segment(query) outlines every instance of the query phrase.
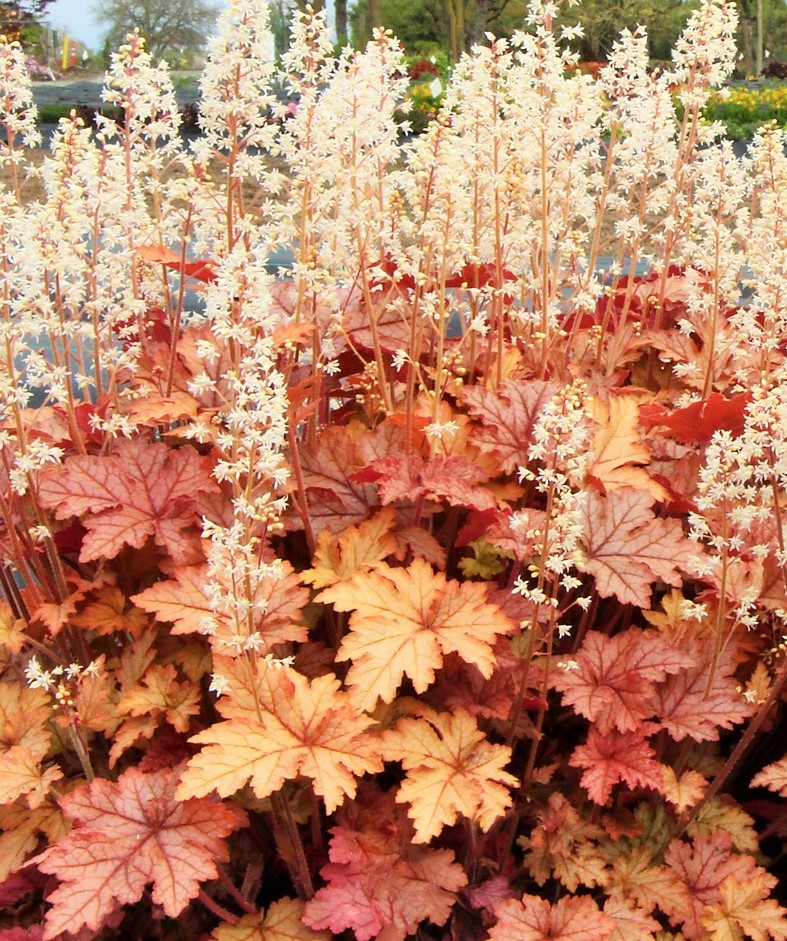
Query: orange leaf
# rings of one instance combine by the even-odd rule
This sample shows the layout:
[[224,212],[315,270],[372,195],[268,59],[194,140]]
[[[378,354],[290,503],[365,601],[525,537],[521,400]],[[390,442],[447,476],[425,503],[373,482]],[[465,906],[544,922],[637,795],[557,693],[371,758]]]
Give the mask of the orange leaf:
[[216,491],[216,484],[211,480],[209,464],[189,446],[174,450],[162,444],[121,441],[112,455],[107,457],[91,456],[68,458],[63,466],[44,475],[39,488],[39,499],[42,505],[55,510],[58,520],[81,515],[87,530],[80,554],[80,561],[114,558],[126,544],[139,549],[150,536],[177,562],[183,561],[193,552],[194,532],[198,520],[194,507],[195,495]]
[[[689,662],[685,670],[667,677],[659,686],[656,693],[656,713],[671,736],[679,741],[689,736],[696,741],[717,741],[722,729],[730,729],[755,711],[757,705],[746,700],[739,690],[740,685],[734,675],[736,665],[728,650],[714,665],[713,639],[707,638],[700,639],[694,638],[688,642],[687,660],[694,659],[694,663]],[[707,689],[708,677],[710,669],[714,671],[711,686]]]
[[32,808],[38,807],[44,799],[52,783],[63,776],[61,770],[55,766],[43,772],[40,764],[42,756],[27,747],[16,745],[0,756],[0,803],[11,803],[21,796],[25,795],[28,805]]
[[415,828],[414,843],[428,842],[462,816],[477,823],[486,832],[513,802],[509,788],[517,786],[518,779],[502,769],[512,757],[510,748],[490,743],[471,715],[463,709],[456,709],[452,714],[427,711],[422,719],[406,718],[383,734],[381,751],[385,761],[400,761],[407,774],[397,793],[397,802],[408,802],[411,806],[409,813]]
[[161,263],[164,267],[177,272],[181,272],[188,276],[204,282],[214,282],[217,277],[213,262],[205,260],[189,260],[180,254],[164,246],[142,245],[137,250],[138,255],[148,261]]
[[149,669],[139,686],[127,692],[117,704],[117,712],[124,715],[141,716],[151,713],[155,716],[159,711],[177,731],[184,732],[188,731],[191,717],[198,714],[200,710],[201,694],[198,684],[187,681],[183,683],[177,681],[175,667],[171,664],[164,665],[156,664]]
[[327,528],[320,532],[314,557],[314,567],[301,575],[302,580],[316,589],[321,589],[339,582],[348,580],[357,571],[367,571],[397,551],[397,540],[391,535],[395,515],[392,508],[386,507],[370,519],[357,526],[349,526],[338,536],[332,536]]
[[553,791],[548,800],[548,806],[537,812],[538,825],[532,828],[529,836],[520,838],[519,843],[526,849],[525,866],[538,885],[542,886],[551,878],[556,878],[571,892],[576,892],[580,885],[588,887],[606,884],[608,871],[607,862],[602,855],[598,845],[603,832],[599,825],[583,818],[562,794]]
[[317,932],[306,926],[301,920],[304,909],[304,902],[295,899],[283,898],[270,905],[267,912],[245,916],[235,925],[224,924],[215,929],[211,937],[215,941],[329,941],[330,935],[324,931]]
[[612,918],[615,923],[615,928],[608,941],[652,941],[655,932],[660,930],[660,924],[647,913],[636,907],[635,903],[619,898],[608,898],[604,905],[603,912],[605,916]]
[[496,662],[493,649],[496,638],[511,631],[514,625],[497,606],[486,602],[486,586],[481,583],[450,581],[441,573],[435,574],[426,562],[417,558],[408,568],[393,568],[381,563],[374,572],[359,572],[348,582],[335,585],[320,594],[318,600],[331,603],[337,611],[352,611],[349,634],[344,637],[336,660],[352,662],[346,678],[359,708],[371,711],[379,698],[391,703],[406,674],[412,681],[416,692],[423,693],[433,681],[445,655],[454,651],[466,662],[475,664],[485,677],[490,677]]
[[606,941],[615,929],[615,921],[602,913],[594,901],[589,896],[567,896],[559,899],[555,905],[544,899],[526,894],[521,900],[511,899],[505,900],[494,909],[498,922],[489,932],[489,941]]
[[382,764],[371,739],[365,734],[374,721],[358,713],[334,675],[319,676],[311,682],[292,669],[268,667],[263,659],[256,689],[259,718],[252,698],[241,692],[248,705],[245,718],[237,718],[244,713],[233,705],[231,690],[228,707],[236,718],[214,725],[190,740],[208,746],[191,760],[183,774],[178,793],[180,799],[204,795],[216,790],[221,796],[229,796],[250,781],[256,795],[263,799],[278,790],[284,782],[300,774],[312,779],[315,792],[324,798],[327,812],[332,813],[346,798],[356,794],[356,775],[380,771]]
[[662,406],[655,404],[641,408],[640,419],[649,426],[665,426],[674,437],[683,442],[707,444],[716,430],[727,430],[736,437],[743,432],[745,409],[752,400],[751,392],[746,392],[726,399],[719,393],[714,393],[707,398],[671,412]]
[[674,805],[679,813],[695,805],[702,798],[708,783],[707,779],[697,772],[692,770],[686,770],[678,777],[674,769],[670,767],[665,767],[663,773],[663,786],[662,790],[667,800]]
[[10,653],[14,654],[19,653],[25,643],[24,634],[24,622],[14,618],[12,611],[5,601],[0,601],[0,646],[6,648]]
[[744,884],[762,870],[756,866],[752,856],[732,852],[732,837],[725,833],[715,833],[708,837],[697,835],[692,844],[674,839],[666,850],[665,861],[688,890],[688,907],[687,911],[667,912],[674,924],[681,923],[683,934],[692,941],[702,938],[704,934],[702,919],[706,906],[721,902],[721,885],[729,876]]
[[664,487],[651,478],[643,466],[650,463],[650,453],[639,434],[639,395],[620,395],[611,397],[607,403],[597,398],[591,399],[591,415],[601,426],[596,434],[591,449],[595,458],[587,471],[589,478],[600,483],[605,492],[628,487],[649,491],[655,500],[666,500],[668,495]]
[[[221,642],[230,642],[237,629],[232,620],[213,610],[208,591],[208,566],[193,566],[177,568],[172,579],[161,581],[131,598],[134,603],[162,620],[174,622],[172,634],[202,633],[214,636]],[[302,610],[309,599],[309,591],[300,584],[300,578],[286,561],[280,565],[281,578],[264,577],[255,584],[252,629],[260,634],[263,643],[262,654],[268,653],[274,645],[290,641],[301,642],[306,640],[306,629],[302,622]],[[225,585],[223,590],[228,594],[231,586]]]
[[777,792],[783,797],[787,797],[787,755],[781,759],[765,767],[751,780],[751,787],[765,787]]
[[463,400],[467,404],[469,413],[483,424],[474,432],[472,440],[483,452],[494,454],[502,472],[508,473],[528,464],[533,425],[541,410],[559,388],[557,383],[532,380],[526,382],[509,380],[504,382],[498,391],[485,390],[479,385],[468,386],[463,392]]
[[113,585],[104,585],[93,593],[89,602],[80,612],[70,619],[70,623],[82,628],[94,630],[101,636],[117,633],[128,633],[135,637],[148,625],[148,618],[140,611],[133,606],[127,611],[127,598],[119,588]]
[[755,941],[785,941],[787,937],[787,911],[773,899],[768,898],[768,893],[778,884],[776,879],[759,868],[755,875],[741,882],[730,874],[720,885],[720,901],[707,907],[702,916],[702,924],[710,934],[712,941],[726,941],[740,938],[744,935]]
[[41,871],[57,876],[62,883],[47,899],[53,906],[47,915],[44,939],[54,939],[62,932],[76,933],[84,926],[96,931],[117,904],[131,904],[141,899],[148,883],[153,885],[152,900],[171,918],[177,917],[199,890],[199,883],[217,877],[216,861],[227,861],[228,853],[224,838],[246,821],[241,811],[204,798],[179,802],[174,795],[179,770],[162,771],[147,775],[131,768],[115,783],[100,779],[60,800],[65,814],[76,822],[73,830],[35,859]]
[[49,749],[51,736],[45,725],[52,716],[52,704],[48,694],[41,688],[31,689],[26,686],[2,681],[0,685],[0,750],[4,751],[16,745],[24,746],[39,757],[43,757]]

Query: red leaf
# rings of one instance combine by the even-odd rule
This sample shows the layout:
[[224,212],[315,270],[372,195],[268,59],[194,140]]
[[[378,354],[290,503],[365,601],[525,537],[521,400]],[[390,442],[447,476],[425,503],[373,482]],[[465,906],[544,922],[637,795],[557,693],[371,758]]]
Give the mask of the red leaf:
[[145,775],[131,768],[115,783],[102,779],[61,799],[61,808],[76,824],[70,833],[34,859],[41,871],[57,876],[62,883],[47,899],[54,906],[47,914],[44,938],[48,941],[62,932],[76,933],[83,925],[97,930],[117,904],[131,904],[141,899],[148,883],[153,885],[152,899],[174,919],[199,892],[199,883],[217,877],[216,861],[227,861],[228,853],[224,838],[246,821],[242,812],[206,798],[177,801],[174,795],[179,776],[179,769]]
[[715,832],[709,836],[697,835],[692,845],[675,839],[665,853],[665,861],[689,891],[687,910],[668,913],[673,924],[681,923],[683,934],[691,941],[706,937],[701,919],[705,906],[719,902],[721,898],[721,884],[731,875],[740,883],[745,883],[759,871],[752,856],[735,853],[732,849],[732,836],[723,832]]
[[602,735],[615,729],[621,732],[633,731],[657,710],[655,681],[661,681],[669,674],[679,673],[687,667],[688,658],[686,653],[669,645],[657,632],[632,628],[611,638],[599,631],[589,631],[576,658],[577,670],[556,669],[551,684],[563,693],[563,701],[591,721]]
[[715,431],[726,430],[735,436],[742,434],[744,427],[744,417],[746,408],[752,400],[751,393],[745,392],[726,400],[720,393],[714,393],[709,397],[685,407],[670,411],[663,406],[655,404],[646,405],[640,408],[640,422],[649,428],[664,425],[672,436],[685,443],[694,443],[707,444]]
[[448,919],[458,891],[466,884],[467,878],[449,849],[436,850],[409,844],[405,834],[396,832],[396,813],[391,795],[380,795],[373,802],[369,797],[376,792],[367,790],[367,807],[355,807],[339,817],[343,824],[331,829],[330,862],[320,871],[327,884],[307,903],[303,922],[313,929],[327,929],[337,934],[351,928],[358,941],[366,941],[381,934],[386,941],[402,941],[425,920],[441,926]]
[[[477,263],[467,262],[459,271],[447,278],[445,285],[449,288],[477,289],[485,287],[496,287],[501,286],[506,282],[517,282],[517,276],[509,270],[504,268],[500,270],[498,280],[498,270],[495,262]],[[506,302],[511,303],[514,297],[509,294]]]
[[588,896],[564,896],[553,905],[545,899],[525,894],[521,900],[512,899],[503,901],[495,909],[498,921],[489,934],[489,941],[605,941],[615,929],[616,922],[602,913],[594,901]]
[[756,705],[746,701],[733,674],[735,664],[729,653],[720,657],[714,668],[712,684],[708,690],[708,676],[713,660],[713,641],[711,637],[700,641],[695,638],[691,641],[691,650],[695,663],[680,673],[667,677],[657,690],[656,709],[662,724],[673,738],[679,741],[688,736],[697,741],[717,741],[722,729],[730,729],[755,711]]
[[301,458],[310,516],[315,535],[325,527],[332,533],[340,533],[349,525],[361,523],[368,517],[370,507],[379,505],[374,488],[367,484],[353,482],[352,475],[368,462],[363,461],[359,453],[359,441],[366,430],[358,423],[354,422],[346,426],[330,426],[321,434],[315,449],[303,447]]
[[467,506],[477,510],[488,510],[494,508],[494,498],[490,491],[479,484],[487,478],[483,470],[463,457],[456,455],[425,461],[418,455],[384,457],[371,463],[365,468],[351,475],[353,481],[361,483],[377,483],[381,500],[385,504],[400,502],[414,503],[425,496],[438,500],[445,500],[453,506]]
[[218,277],[212,262],[207,260],[186,260],[181,254],[162,246],[143,246],[137,250],[141,256],[147,260],[161,263],[165,268],[182,273],[197,280],[204,282],[214,282]]
[[374,266],[375,269],[379,269],[386,277],[372,280],[369,286],[373,288],[380,285],[389,286],[392,284],[403,290],[412,290],[416,287],[415,277],[411,274],[405,274],[401,273],[398,264],[390,254],[386,254],[383,261]]
[[483,426],[473,431],[472,440],[484,453],[493,453],[500,463],[500,471],[508,474],[519,466],[528,464],[533,425],[542,408],[552,397],[559,388],[557,383],[537,380],[523,381],[507,380],[497,391],[490,391],[475,385],[464,390],[463,399],[467,405],[469,414],[480,421]]
[[158,443],[120,441],[113,455],[106,457],[93,456],[71,457],[60,467],[43,476],[39,490],[41,505],[55,510],[58,520],[82,515],[87,532],[83,540],[80,561],[115,558],[124,545],[141,548],[149,536],[177,562],[186,562],[193,548],[194,530],[198,517],[193,499],[200,494],[214,492],[218,487],[209,477],[209,464],[189,446],[175,450]]
[[655,758],[655,752],[645,738],[656,729],[644,725],[634,732],[600,734],[595,728],[591,728],[585,745],[576,748],[570,761],[571,766],[585,768],[581,781],[593,801],[600,805],[606,804],[615,785],[624,781],[630,788],[647,787],[659,791],[663,789],[663,767]]
[[603,597],[616,596],[621,603],[632,604],[645,609],[650,607],[651,584],[659,579],[674,587],[682,584],[679,569],[688,567],[698,552],[697,546],[684,537],[680,520],[657,518],[652,511],[653,497],[646,491],[626,489],[612,492],[605,497],[588,490],[582,496],[581,509],[583,520],[585,558],[577,567],[595,576],[597,592]]

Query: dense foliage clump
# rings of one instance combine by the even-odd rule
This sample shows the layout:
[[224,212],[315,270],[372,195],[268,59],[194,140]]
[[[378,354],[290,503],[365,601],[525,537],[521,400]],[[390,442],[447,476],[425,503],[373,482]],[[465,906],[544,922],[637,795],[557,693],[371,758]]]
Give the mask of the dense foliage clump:
[[[701,114],[734,65],[735,10],[724,0],[709,0],[691,17],[668,74],[649,73],[645,31],[624,32],[597,80],[576,72],[550,3],[532,2],[527,31],[463,58],[426,133],[401,146],[397,113],[409,82],[399,43],[380,31],[364,52],[332,53],[323,14],[299,14],[280,75],[271,64],[266,8],[260,0],[235,0],[222,18],[202,82],[201,137],[185,146],[171,82],[133,33],[112,61],[104,97],[123,117],[90,130],[76,114],[63,119],[40,171],[41,199],[28,197],[37,124],[19,47],[1,44],[0,330],[2,604],[0,614],[0,939],[126,938],[270,941],[342,938],[567,941],[785,941],[787,918],[777,895],[785,834],[783,724],[787,556],[783,507],[787,488],[787,162],[784,132],[766,125],[741,159]],[[271,90],[284,82],[298,106],[286,107]],[[271,257],[288,257],[292,269],[273,273]]]

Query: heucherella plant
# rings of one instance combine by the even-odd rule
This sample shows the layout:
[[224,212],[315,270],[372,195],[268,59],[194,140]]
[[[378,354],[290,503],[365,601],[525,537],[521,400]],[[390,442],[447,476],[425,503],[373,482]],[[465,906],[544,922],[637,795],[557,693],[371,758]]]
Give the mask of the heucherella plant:
[[112,60],[103,95],[118,116],[90,129],[73,113],[41,149],[32,94],[19,46],[0,40],[0,589],[0,939],[208,939],[215,941],[470,939],[477,941],[786,941],[783,899],[787,757],[783,752],[786,652],[787,169],[784,131],[764,126],[741,157],[701,115],[733,69],[736,10],[727,0],[705,0],[690,15],[670,70],[650,71],[645,28],[622,32],[597,80],[573,69],[576,28],[556,26],[556,4],[532,0],[522,31],[476,48],[456,65],[440,112],[417,137],[406,116],[407,69],[397,39],[378,29],[365,49],[334,52],[324,10],[295,13],[289,50],[276,65],[265,2],[232,0],[221,13],[201,86],[201,135],[184,142],[170,77],[133,32]]

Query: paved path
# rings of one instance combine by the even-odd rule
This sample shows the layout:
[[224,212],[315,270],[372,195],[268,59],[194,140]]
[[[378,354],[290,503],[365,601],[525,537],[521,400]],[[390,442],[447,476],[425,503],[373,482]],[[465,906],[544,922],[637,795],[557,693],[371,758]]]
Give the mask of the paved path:
[[[104,105],[101,96],[103,84],[103,76],[86,76],[73,79],[62,79],[51,82],[37,81],[33,83],[33,94],[37,106],[58,104],[98,108]],[[181,87],[176,87],[176,100],[180,106],[197,101],[199,92],[196,78]],[[178,86],[182,83],[177,81]]]

